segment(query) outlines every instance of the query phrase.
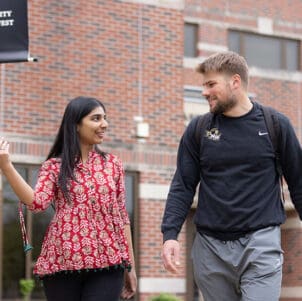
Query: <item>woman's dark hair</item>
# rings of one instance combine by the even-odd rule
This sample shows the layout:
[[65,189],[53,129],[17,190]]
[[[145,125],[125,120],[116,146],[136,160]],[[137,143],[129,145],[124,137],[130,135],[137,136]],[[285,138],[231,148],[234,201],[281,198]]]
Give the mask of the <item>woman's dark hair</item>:
[[[79,162],[81,155],[80,145],[77,130],[77,126],[85,116],[86,116],[93,110],[98,107],[102,107],[105,113],[106,112],[104,104],[98,100],[94,98],[80,96],[71,100],[66,107],[61,123],[60,127],[52,147],[46,159],[55,158],[61,158],[61,166],[58,178],[58,184],[62,190],[64,195],[68,200],[68,184],[69,180],[74,179],[74,173],[73,173],[75,165]],[[95,147],[96,151],[105,157],[105,153]]]

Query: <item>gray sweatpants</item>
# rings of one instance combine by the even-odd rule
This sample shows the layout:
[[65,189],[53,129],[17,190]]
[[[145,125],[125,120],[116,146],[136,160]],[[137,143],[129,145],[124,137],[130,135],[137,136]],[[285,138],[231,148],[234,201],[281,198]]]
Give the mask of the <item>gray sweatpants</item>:
[[280,227],[268,227],[254,232],[234,241],[222,241],[206,235],[201,235],[197,232],[192,249],[192,255],[195,281],[202,293],[205,301],[275,301],[279,300],[281,288],[282,275],[283,253],[281,246],[281,240]]

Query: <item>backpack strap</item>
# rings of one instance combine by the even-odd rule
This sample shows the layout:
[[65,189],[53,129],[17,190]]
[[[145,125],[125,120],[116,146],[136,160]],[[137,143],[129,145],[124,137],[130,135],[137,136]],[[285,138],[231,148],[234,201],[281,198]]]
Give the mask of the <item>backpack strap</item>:
[[276,110],[270,107],[261,105],[261,108],[263,113],[266,126],[274,149],[276,161],[276,168],[279,175],[281,179],[283,174],[280,159],[280,149],[279,144],[280,138],[279,140],[281,129],[280,131],[280,126],[279,121]]
[[198,119],[195,129],[195,139],[199,149],[201,149],[201,143],[204,136],[204,133],[205,131],[208,127],[211,122],[213,115],[213,114],[209,112],[207,113],[199,116]]
[[278,174],[280,183],[281,197],[284,204],[285,200],[285,199],[283,187],[283,174],[280,156],[281,153],[280,148],[280,138],[281,132],[280,125],[276,110],[270,107],[261,105],[261,107],[264,117],[267,129],[269,133],[270,138],[273,145],[274,150],[275,154],[275,160],[276,170]]

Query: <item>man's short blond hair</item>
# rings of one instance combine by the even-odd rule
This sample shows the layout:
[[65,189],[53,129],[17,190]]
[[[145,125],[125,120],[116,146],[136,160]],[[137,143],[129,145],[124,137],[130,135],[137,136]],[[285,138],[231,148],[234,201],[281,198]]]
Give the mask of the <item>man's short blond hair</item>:
[[226,52],[216,53],[210,56],[204,61],[196,68],[197,72],[202,73],[200,74],[205,74],[209,72],[214,72],[223,73],[231,76],[237,73],[241,78],[241,80],[247,89],[248,83],[248,79],[249,75],[247,62],[243,57],[236,53],[231,51]]

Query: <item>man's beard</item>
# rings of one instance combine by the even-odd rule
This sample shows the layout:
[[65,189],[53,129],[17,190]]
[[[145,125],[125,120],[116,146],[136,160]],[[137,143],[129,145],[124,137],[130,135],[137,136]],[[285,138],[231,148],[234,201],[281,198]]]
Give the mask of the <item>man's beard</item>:
[[230,97],[230,98],[223,102],[217,101],[216,105],[211,109],[210,110],[211,113],[216,114],[222,114],[230,110],[236,106],[237,102],[235,98],[234,97]]

